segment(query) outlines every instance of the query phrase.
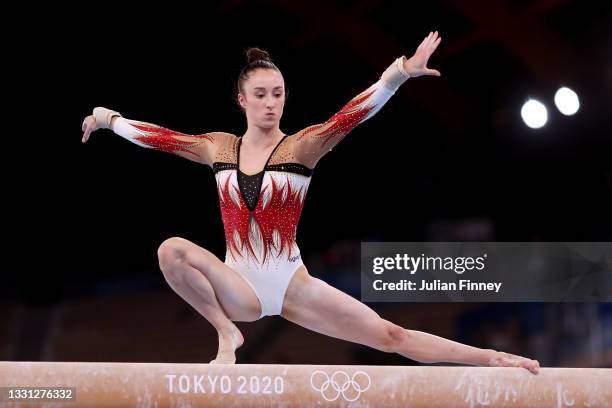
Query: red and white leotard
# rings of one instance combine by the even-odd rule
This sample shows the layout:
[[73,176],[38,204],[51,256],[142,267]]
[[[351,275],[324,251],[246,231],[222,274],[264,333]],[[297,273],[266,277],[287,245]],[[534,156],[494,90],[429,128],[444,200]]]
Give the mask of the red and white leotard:
[[150,124],[120,117],[116,118],[113,127],[115,133],[141,146],[174,153],[212,167],[215,173],[225,233],[226,247],[225,263],[240,274],[250,284],[261,304],[262,316],[280,314],[286,290],[295,271],[303,264],[296,240],[296,231],[313,169],[320,158],[334,147],[356,126],[374,115],[386,102],[409,76],[402,69],[403,58],[398,58],[383,74],[381,79],[359,94],[328,120],[324,123],[308,127],[292,135],[284,136],[272,152],[262,172],[251,176],[243,174],[239,169],[239,161],[241,138],[229,133],[215,132],[197,135],[188,135]]

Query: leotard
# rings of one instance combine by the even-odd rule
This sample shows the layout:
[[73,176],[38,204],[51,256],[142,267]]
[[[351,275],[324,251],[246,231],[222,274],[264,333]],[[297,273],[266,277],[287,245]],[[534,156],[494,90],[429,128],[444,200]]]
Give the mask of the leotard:
[[260,317],[280,314],[287,288],[295,271],[303,264],[296,240],[297,227],[314,167],[320,158],[334,147],[355,127],[374,115],[382,107],[409,76],[402,68],[403,57],[400,57],[386,70],[378,81],[355,97],[339,111],[324,123],[308,127],[294,134],[282,138],[271,153],[263,170],[256,175],[246,175],[239,170],[241,138],[229,133],[219,132],[192,135],[176,132],[159,126],[120,117],[116,118],[113,127],[114,132],[138,145],[177,154],[212,167],[216,180],[225,233],[226,249],[225,263],[240,274],[252,288],[260,302],[262,311]]

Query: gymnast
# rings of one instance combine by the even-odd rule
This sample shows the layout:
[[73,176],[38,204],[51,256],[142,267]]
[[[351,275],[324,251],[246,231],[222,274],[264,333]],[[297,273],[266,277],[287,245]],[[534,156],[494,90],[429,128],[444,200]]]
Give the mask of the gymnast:
[[140,146],[173,153],[193,161],[211,166],[215,175],[225,233],[226,254],[224,263],[209,251],[183,238],[172,237],[164,241],[158,249],[159,265],[169,286],[211,323],[217,331],[219,344],[217,356],[211,363],[235,364],[235,352],[245,341],[234,321],[254,321],[266,316],[277,315],[313,331],[426,363],[445,362],[484,366],[522,367],[534,373],[539,371],[538,361],[490,349],[480,349],[419,331],[405,329],[382,318],[368,306],[309,274],[302,261],[296,241],[296,230],[313,170],[319,160],[359,124],[373,116],[407,79],[425,75],[440,76],[440,72],[427,67],[428,60],[442,40],[437,31],[427,35],[410,58],[399,57],[383,72],[379,80],[356,96],[328,120],[287,136],[279,127],[286,96],[283,76],[266,51],[255,48],[247,49],[247,65],[242,69],[237,82],[237,101],[247,118],[247,130],[241,137],[221,131],[192,135],[177,132],[159,126],[122,117],[118,112],[99,107],[84,119],[82,142],[86,142],[95,129],[108,129]]

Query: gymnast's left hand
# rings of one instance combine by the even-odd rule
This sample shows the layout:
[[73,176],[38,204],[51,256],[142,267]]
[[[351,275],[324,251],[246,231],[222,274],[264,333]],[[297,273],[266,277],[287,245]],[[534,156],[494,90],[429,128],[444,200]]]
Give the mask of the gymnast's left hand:
[[535,374],[539,373],[540,366],[538,361],[515,355],[503,352],[491,350],[493,352],[489,360],[489,366],[496,367],[519,367],[524,368]]
[[403,67],[406,72],[412,77],[416,77],[425,75],[436,76],[442,76],[438,70],[428,68],[427,63],[430,57],[441,42],[441,37],[438,36],[438,31],[430,32],[428,36],[423,40],[412,57],[404,60]]

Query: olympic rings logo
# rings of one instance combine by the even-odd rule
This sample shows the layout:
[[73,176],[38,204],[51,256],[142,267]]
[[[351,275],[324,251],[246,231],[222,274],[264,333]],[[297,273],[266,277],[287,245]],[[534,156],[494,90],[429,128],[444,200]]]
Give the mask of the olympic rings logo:
[[[329,402],[337,400],[341,395],[347,401],[352,402],[357,400],[363,392],[367,391],[371,385],[371,380],[368,374],[362,371],[355,372],[351,378],[345,371],[335,371],[330,377],[324,371],[316,370],[311,375],[310,383],[314,390],[319,391],[324,399]],[[367,379],[367,385],[364,384]]]

